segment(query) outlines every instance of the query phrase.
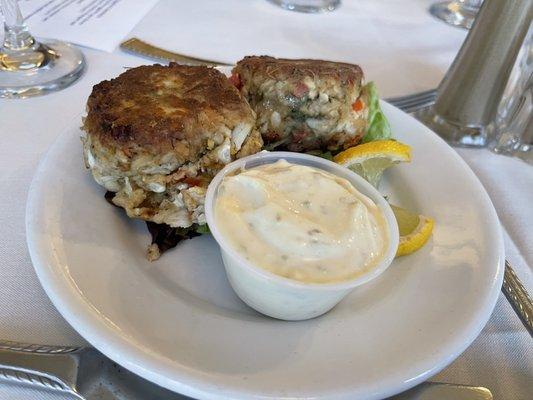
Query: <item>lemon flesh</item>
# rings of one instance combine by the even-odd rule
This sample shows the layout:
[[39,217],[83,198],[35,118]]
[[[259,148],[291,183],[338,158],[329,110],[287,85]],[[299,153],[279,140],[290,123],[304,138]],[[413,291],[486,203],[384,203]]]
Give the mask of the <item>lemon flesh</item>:
[[375,187],[379,185],[380,180],[384,171],[391,166],[401,162],[409,162],[411,158],[411,151],[410,146],[393,140],[379,140],[358,145],[348,149],[338,154],[334,157],[334,161],[348,168],[365,179]]
[[434,226],[434,220],[428,216],[414,214],[402,208],[392,205],[391,206],[398,224],[400,237],[398,249],[396,255],[397,257],[413,253],[423,247],[430,237]]

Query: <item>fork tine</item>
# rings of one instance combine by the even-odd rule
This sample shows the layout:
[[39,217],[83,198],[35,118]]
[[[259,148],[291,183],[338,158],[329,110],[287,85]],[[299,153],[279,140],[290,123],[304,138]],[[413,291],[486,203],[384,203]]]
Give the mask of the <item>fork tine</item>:
[[415,104],[425,100],[432,99],[436,97],[436,91],[433,91],[429,93],[423,93],[413,95],[409,97],[407,97],[401,100],[391,99],[389,101],[390,103],[395,105],[398,106],[402,105],[406,106],[411,104]]
[[420,102],[420,101],[424,101],[428,99],[432,99],[436,97],[436,95],[425,95],[427,96],[414,97],[411,99],[406,100],[399,102],[393,102],[393,104],[403,105],[407,105]]
[[422,106],[428,104],[433,104],[435,100],[435,98],[426,98],[428,99],[423,99],[419,101],[410,103],[408,104],[401,104],[397,105],[395,103],[394,106],[403,110],[408,110]]
[[386,99],[389,103],[402,110],[405,112],[410,113],[414,112],[422,108],[429,106],[434,103],[436,96],[436,89],[417,93],[410,95],[406,96],[402,96],[398,98],[394,98]]
[[429,89],[431,90],[427,90],[407,95],[392,97],[385,100],[388,102],[402,102],[406,100],[409,100],[415,97],[426,96],[424,95],[432,94],[437,90],[435,89]]
[[434,103],[434,99],[429,99],[429,100],[415,104],[409,105],[411,106],[397,107],[399,108],[403,111],[407,113],[412,113],[419,110],[420,109],[430,106]]

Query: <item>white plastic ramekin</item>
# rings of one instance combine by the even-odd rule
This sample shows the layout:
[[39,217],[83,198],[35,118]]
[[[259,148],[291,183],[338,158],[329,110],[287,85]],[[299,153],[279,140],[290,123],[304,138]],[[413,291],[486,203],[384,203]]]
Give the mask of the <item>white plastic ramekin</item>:
[[[249,306],[262,313],[275,318],[286,320],[303,320],[312,318],[327,312],[339,302],[354,288],[375,278],[386,270],[393,260],[398,246],[399,236],[397,223],[389,204],[377,190],[361,177],[346,168],[335,163],[315,156],[289,152],[261,152],[230,163],[216,175],[208,187],[205,204],[205,214],[211,233],[219,244],[228,279],[238,296]],[[280,276],[263,269],[249,262],[229,244],[228,240],[223,236],[217,226],[214,209],[219,185],[226,175],[242,169],[250,169],[260,165],[274,163],[282,158],[290,163],[304,165],[318,168],[348,180],[359,191],[374,201],[384,215],[388,237],[388,245],[382,258],[375,267],[353,279],[335,283],[322,284],[301,282]]]

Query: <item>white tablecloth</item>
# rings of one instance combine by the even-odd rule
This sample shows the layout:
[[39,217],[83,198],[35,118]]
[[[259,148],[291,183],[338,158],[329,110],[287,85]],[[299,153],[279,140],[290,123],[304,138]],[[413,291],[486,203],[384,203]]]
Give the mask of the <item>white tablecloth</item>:
[[[84,48],[88,63],[87,71],[80,81],[66,90],[42,97],[24,100],[0,100],[0,270],[0,338],[35,343],[58,344],[83,344],[84,340],[66,323],[54,308],[41,288],[33,270],[26,247],[24,222],[25,202],[29,186],[40,157],[64,128],[78,121],[84,109],[84,104],[93,84],[121,73],[123,68],[141,64],[147,61],[115,51],[112,55]],[[502,295],[491,319],[481,334],[467,351],[433,380],[485,386],[491,389],[497,399],[530,399],[533,391],[533,351],[532,340]],[[506,255],[529,290],[533,294],[533,245],[533,168],[520,160],[492,154],[488,151],[459,149],[461,155],[477,174],[491,196],[505,231]],[[426,1],[412,1],[399,17],[382,12],[380,18],[398,30],[411,28],[423,33],[423,23],[430,27],[428,32],[446,32],[452,39],[422,38],[406,33],[406,43],[417,55],[427,51],[428,57],[421,69],[428,78],[423,85],[428,85],[439,80],[460,44],[464,32],[443,25],[435,27],[436,22],[424,17]],[[226,53],[223,49],[208,55],[209,38],[188,34],[193,23],[180,17],[180,8],[170,1],[161,1],[135,29],[133,34],[154,41],[160,35],[181,50],[194,55],[222,59]],[[222,1],[232,16],[241,6],[249,14],[255,9],[285,18],[287,24],[292,18],[303,20],[304,16],[278,10],[262,0]],[[375,77],[384,93],[393,94],[417,87],[415,75],[400,71],[390,79],[381,79],[378,72]],[[67,398],[30,389],[0,384],[0,400],[30,399],[49,400]],[[244,40],[227,49],[230,58],[248,52],[254,53],[267,52],[266,48],[254,52]],[[367,14],[379,11],[372,1],[358,0]],[[417,15],[419,27],[400,22],[412,12]],[[215,0],[195,1],[201,9],[214,4]],[[345,0],[344,7],[353,12],[357,0]],[[397,1],[388,1],[393,10],[401,10]],[[320,25],[313,25],[314,34],[320,33]],[[219,23],[223,26],[228,23],[221,15]],[[366,53],[361,52],[357,58],[364,59]],[[203,21],[199,14],[194,23]],[[212,15],[205,18],[217,22]],[[383,59],[389,63],[394,59]],[[439,65],[433,69],[428,65]]]
[[357,63],[362,66],[367,78],[377,82],[383,96],[401,95],[436,87],[454,57],[466,34],[464,30],[451,27],[433,18],[427,11],[428,0],[343,0],[342,6],[333,13],[317,14],[304,14],[286,11],[264,0],[203,0],[194,2],[194,6],[185,8],[170,6],[171,2],[162,1],[131,33],[151,43],[185,54],[231,63],[251,54],[293,58],[319,58]]

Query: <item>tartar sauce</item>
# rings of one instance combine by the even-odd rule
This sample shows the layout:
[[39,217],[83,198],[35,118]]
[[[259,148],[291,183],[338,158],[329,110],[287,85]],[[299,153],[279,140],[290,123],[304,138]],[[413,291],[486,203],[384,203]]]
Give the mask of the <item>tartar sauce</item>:
[[351,279],[368,270],[378,263],[386,248],[388,239],[384,216],[374,202],[355,189],[351,183],[344,179],[313,167],[291,164],[283,159],[275,163],[259,166],[224,178],[219,187],[215,205],[215,222],[232,247],[254,265],[281,276],[308,283],[328,283]]

